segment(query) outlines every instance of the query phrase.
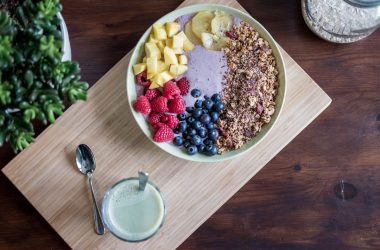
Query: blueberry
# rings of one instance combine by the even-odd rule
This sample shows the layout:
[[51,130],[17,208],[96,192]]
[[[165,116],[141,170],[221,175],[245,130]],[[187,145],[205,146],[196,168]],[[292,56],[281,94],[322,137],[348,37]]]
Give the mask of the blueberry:
[[219,112],[224,109],[225,106],[224,105],[222,102],[219,102],[215,103],[213,107],[214,107],[214,110]]
[[216,103],[216,102],[220,102],[221,100],[221,96],[218,94],[213,94],[211,98],[212,101]]
[[205,128],[202,128],[198,129],[197,133],[201,138],[205,138],[207,135],[207,130]]
[[193,117],[195,117],[196,118],[201,116],[202,114],[202,109],[200,108],[196,108],[195,110],[194,108],[193,115],[192,113]]
[[193,112],[194,108],[192,107],[186,107],[186,112],[191,113]]
[[187,122],[189,123],[193,123],[195,120],[195,118],[191,116],[187,118]]
[[212,140],[216,140],[219,136],[219,133],[217,129],[212,129],[208,131],[208,138]]
[[188,148],[191,144],[190,140],[186,140],[183,142],[183,146],[186,148]]
[[181,122],[180,122],[178,126],[178,130],[181,132],[185,132],[187,128],[187,123],[183,121]]
[[214,124],[212,123],[210,123],[206,125],[206,128],[210,130],[210,129],[214,129]]
[[176,128],[173,130],[174,134],[179,134],[180,132],[178,128]]
[[174,145],[179,146],[181,146],[183,143],[183,138],[180,136],[176,136],[173,141]]
[[196,146],[194,145],[190,145],[187,149],[187,153],[190,155],[192,155],[196,154],[198,150]]
[[205,149],[207,155],[212,156],[216,154],[217,154],[217,147],[213,144],[209,144],[211,145],[207,145]]
[[184,121],[186,118],[186,113],[180,113],[182,114],[178,114],[177,117],[180,121]]
[[192,123],[192,127],[197,130],[198,129],[200,129],[202,125],[200,121],[196,121]]
[[208,114],[210,112],[206,109],[203,109],[202,112],[204,114]]
[[187,135],[190,136],[196,135],[196,130],[192,128],[188,128],[187,131]]
[[200,121],[205,124],[211,123],[210,122],[211,118],[210,117],[208,114],[204,114],[200,117]]
[[213,144],[213,141],[209,139],[205,139],[203,142],[206,146],[209,145]]
[[194,104],[194,107],[197,108],[202,108],[202,100],[196,100]]
[[203,107],[206,109],[211,109],[213,106],[213,102],[209,99],[205,99],[203,102]]
[[211,98],[206,95],[204,95],[204,99],[207,100],[211,100],[209,99]]
[[206,146],[204,144],[201,144],[197,145],[198,152],[204,152]]
[[211,112],[210,115],[211,122],[215,123],[218,119],[219,117],[219,113],[217,112]]
[[195,135],[191,137],[191,143],[194,145],[198,145],[202,143],[202,140],[200,136],[199,135]]
[[191,91],[191,95],[196,98],[199,98],[197,97],[201,96],[201,91],[198,89],[194,89],[192,90]]

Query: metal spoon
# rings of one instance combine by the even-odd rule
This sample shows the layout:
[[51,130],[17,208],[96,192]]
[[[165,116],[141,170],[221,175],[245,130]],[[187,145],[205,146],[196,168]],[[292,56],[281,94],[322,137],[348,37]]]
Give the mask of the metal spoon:
[[102,235],[105,233],[105,229],[101,216],[96,200],[93,188],[92,181],[92,176],[94,171],[96,167],[95,158],[91,150],[88,146],[84,144],[81,144],[77,147],[76,152],[76,161],[78,169],[84,174],[88,177],[88,179],[90,186],[93,203],[94,216],[95,224],[95,230],[98,235]]
[[144,191],[147,183],[148,182],[149,174],[145,172],[141,171],[138,172],[139,178],[138,176],[139,182],[139,189],[140,191]]

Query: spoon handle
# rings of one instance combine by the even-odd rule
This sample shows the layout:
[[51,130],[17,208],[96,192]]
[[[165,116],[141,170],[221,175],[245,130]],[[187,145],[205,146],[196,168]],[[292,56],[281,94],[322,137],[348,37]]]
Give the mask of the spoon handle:
[[88,174],[88,178],[90,186],[92,199],[93,201],[94,218],[95,224],[95,230],[98,235],[102,235],[105,233],[105,229],[101,216],[97,203],[94,193],[92,181],[92,175],[90,174]]

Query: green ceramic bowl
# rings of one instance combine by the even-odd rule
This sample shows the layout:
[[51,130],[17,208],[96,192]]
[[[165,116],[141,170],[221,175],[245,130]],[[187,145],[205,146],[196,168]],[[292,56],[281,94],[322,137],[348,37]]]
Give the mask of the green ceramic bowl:
[[270,131],[276,122],[283,106],[286,89],[286,76],[284,64],[282,56],[276,43],[267,30],[256,20],[247,14],[236,9],[221,5],[211,4],[198,4],[176,10],[160,18],[157,22],[164,23],[169,21],[173,21],[179,17],[186,14],[194,13],[205,10],[220,10],[235,16],[248,23],[257,30],[262,37],[269,42],[275,56],[278,70],[279,72],[279,80],[280,86],[278,94],[276,98],[276,110],[272,117],[271,122],[265,125],[257,136],[247,143],[240,149],[231,151],[222,155],[208,156],[201,154],[189,155],[181,148],[177,147],[170,143],[157,143],[152,140],[152,133],[143,115],[136,112],[133,108],[133,101],[137,99],[136,87],[136,83],[132,68],[132,65],[141,62],[144,50],[144,43],[148,38],[151,31],[151,27],[143,34],[136,46],[131,56],[127,74],[126,84],[128,99],[131,111],[138,125],[149,139],[157,146],[168,153],[180,158],[187,160],[202,162],[215,162],[230,159],[238,156],[254,148]]

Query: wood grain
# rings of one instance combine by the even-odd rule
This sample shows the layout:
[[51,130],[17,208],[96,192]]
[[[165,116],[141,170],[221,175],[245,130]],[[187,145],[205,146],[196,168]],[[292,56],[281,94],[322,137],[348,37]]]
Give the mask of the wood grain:
[[[380,143],[377,116],[380,109],[379,90],[379,32],[358,43],[347,45],[337,45],[324,42],[315,37],[305,26],[302,19],[298,1],[241,1],[242,5],[271,32],[278,41],[334,99],[333,105],[291,143],[225,205],[204,224],[182,245],[182,249],[318,249],[338,249],[379,248],[379,215],[376,211],[380,204],[378,167]],[[133,2],[112,0],[108,1],[68,1],[63,1],[65,18],[69,27],[75,58],[81,62],[84,78],[92,83],[102,75],[131,48],[148,25],[165,13],[175,8],[181,1],[155,1]],[[0,174],[0,210],[0,249],[65,249],[66,245],[6,178]],[[358,189],[358,196],[350,201],[339,201],[332,192],[332,188],[342,178],[354,184]],[[0,161],[2,167],[14,156],[7,146],[0,149]],[[313,206],[318,211],[311,214]]]

